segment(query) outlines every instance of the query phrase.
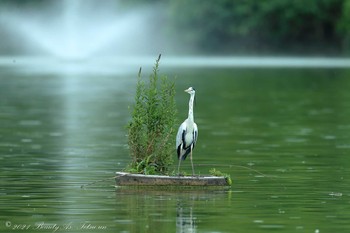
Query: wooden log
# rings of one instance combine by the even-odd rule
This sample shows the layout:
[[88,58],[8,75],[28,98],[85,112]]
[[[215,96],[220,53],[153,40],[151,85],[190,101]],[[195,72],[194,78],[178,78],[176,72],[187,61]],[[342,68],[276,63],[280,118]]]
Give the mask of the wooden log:
[[216,187],[220,186],[222,187],[226,187],[230,186],[230,182],[228,178],[224,177],[210,176],[176,176],[154,175],[149,175],[135,174],[120,172],[116,172],[116,185],[119,186],[164,186],[171,187],[169,186],[176,187]]

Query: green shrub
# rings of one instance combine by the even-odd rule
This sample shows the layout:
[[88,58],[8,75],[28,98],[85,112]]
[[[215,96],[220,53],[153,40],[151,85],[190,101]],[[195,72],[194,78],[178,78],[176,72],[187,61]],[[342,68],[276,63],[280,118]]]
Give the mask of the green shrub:
[[153,71],[149,78],[149,82],[147,85],[141,76],[141,67],[138,75],[138,79],[136,91],[135,102],[132,112],[132,118],[128,125],[128,143],[132,160],[129,166],[128,171],[135,173],[150,174],[168,174],[169,168],[173,161],[175,131],[174,126],[176,116],[175,91],[175,83],[171,81],[165,76],[159,77],[159,63],[161,56],[160,54],[153,67]]

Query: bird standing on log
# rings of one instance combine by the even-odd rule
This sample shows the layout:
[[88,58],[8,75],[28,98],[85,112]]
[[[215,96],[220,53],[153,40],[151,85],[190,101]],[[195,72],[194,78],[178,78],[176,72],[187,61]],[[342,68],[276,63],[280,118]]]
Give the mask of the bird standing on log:
[[187,155],[190,154],[190,158],[192,169],[192,173],[193,177],[195,175],[193,163],[192,158],[192,152],[196,144],[197,139],[198,135],[198,130],[197,125],[194,121],[193,106],[195,95],[195,89],[191,87],[190,87],[184,91],[190,94],[189,107],[188,117],[179,127],[176,139],[176,145],[177,153],[179,161],[178,166],[178,174],[180,174],[180,169],[181,161],[186,159]]

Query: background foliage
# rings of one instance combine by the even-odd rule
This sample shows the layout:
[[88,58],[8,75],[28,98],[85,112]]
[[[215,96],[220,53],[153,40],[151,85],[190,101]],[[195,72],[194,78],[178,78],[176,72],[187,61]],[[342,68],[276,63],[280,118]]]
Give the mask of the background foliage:
[[178,0],[171,2],[171,18],[175,28],[182,32],[184,41],[196,45],[202,50],[209,52],[229,53],[236,52],[263,52],[270,51],[277,52],[281,51],[292,53],[337,53],[348,49],[350,26],[350,0],[293,0],[265,0],[261,1],[251,0],[220,0],[216,1],[204,0]]

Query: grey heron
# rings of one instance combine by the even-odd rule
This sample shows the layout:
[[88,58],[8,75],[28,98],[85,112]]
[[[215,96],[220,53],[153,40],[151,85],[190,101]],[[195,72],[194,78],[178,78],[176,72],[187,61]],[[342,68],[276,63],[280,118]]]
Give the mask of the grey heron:
[[190,158],[192,169],[192,175],[195,176],[194,169],[192,158],[192,152],[196,144],[197,139],[198,135],[198,129],[197,125],[194,121],[193,106],[195,95],[195,89],[191,87],[190,87],[184,91],[190,94],[189,106],[188,117],[180,126],[177,133],[176,140],[176,145],[177,153],[179,161],[178,166],[178,175],[180,170],[181,161],[186,159],[186,158],[190,153]]

